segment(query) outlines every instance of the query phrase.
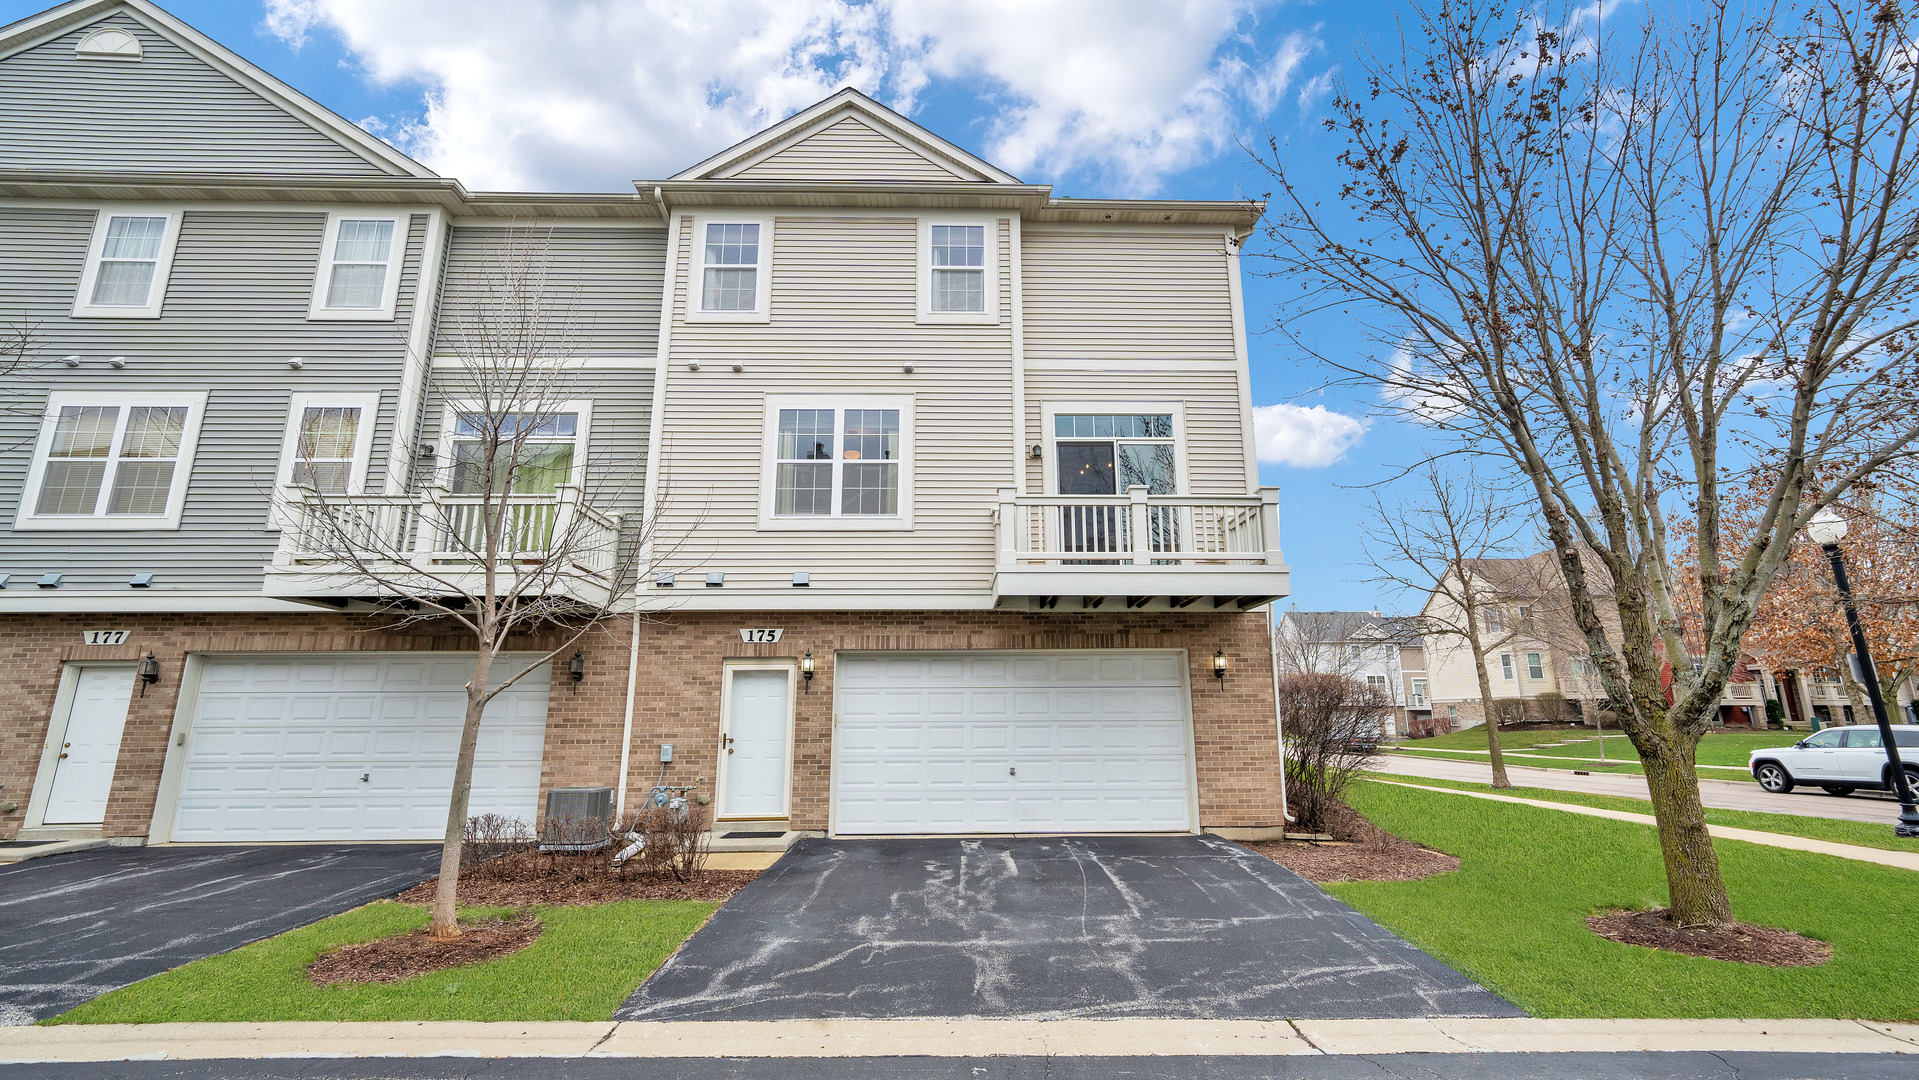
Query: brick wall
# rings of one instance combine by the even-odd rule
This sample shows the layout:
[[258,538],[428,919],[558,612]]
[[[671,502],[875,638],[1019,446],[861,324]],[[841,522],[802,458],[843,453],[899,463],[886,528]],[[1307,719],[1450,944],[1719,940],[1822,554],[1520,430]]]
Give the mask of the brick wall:
[[[1189,655],[1201,824],[1216,827],[1271,826],[1281,822],[1265,613],[1207,613],[1005,613],[1001,612],[677,613],[641,624],[629,801],[635,803],[660,774],[658,744],[675,743],[675,763],[666,768],[667,783],[691,785],[710,797],[717,762],[721,668],[728,657],[815,657],[816,677],[797,699],[793,821],[795,828],[825,829],[829,798],[834,653],[838,650],[1185,648]],[[160,665],[161,680],[132,701],[106,817],[108,836],[147,836],[187,653],[410,651],[460,650],[469,647],[462,635],[425,622],[395,629],[387,618],[327,614],[0,615],[0,668],[10,675],[9,691],[0,701],[0,799],[17,802],[20,809],[0,816],[0,839],[12,838],[23,821],[65,661],[134,661],[151,649]],[[576,685],[567,673],[570,647],[553,661],[542,787],[615,784],[626,701],[629,623],[621,619],[591,633],[576,646],[585,656],[586,678]],[[79,644],[82,629],[130,629],[124,646],[92,647]],[[778,645],[750,646],[739,641],[739,627],[776,627],[786,630]],[[1210,673],[1213,650],[1225,649],[1231,666],[1223,686]],[[515,649],[552,648],[557,639],[529,639]]]

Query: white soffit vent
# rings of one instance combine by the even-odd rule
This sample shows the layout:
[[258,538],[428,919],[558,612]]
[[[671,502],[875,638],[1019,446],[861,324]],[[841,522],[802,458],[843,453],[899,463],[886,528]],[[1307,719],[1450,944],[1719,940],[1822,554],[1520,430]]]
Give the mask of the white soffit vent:
[[86,35],[76,46],[76,56],[85,59],[103,59],[137,61],[143,57],[143,50],[139,39],[129,31],[118,27],[103,27]]

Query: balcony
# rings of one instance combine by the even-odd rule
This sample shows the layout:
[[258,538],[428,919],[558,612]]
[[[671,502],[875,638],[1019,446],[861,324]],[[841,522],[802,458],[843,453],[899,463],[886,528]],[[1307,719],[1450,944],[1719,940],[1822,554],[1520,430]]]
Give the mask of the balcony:
[[1137,485],[1120,496],[1016,496],[1013,488],[1001,488],[995,519],[997,553],[994,593],[998,607],[1085,610],[1110,605],[1124,609],[1178,610],[1187,608],[1244,610],[1288,594],[1290,576],[1280,553],[1276,487],[1248,496],[1155,496]]
[[[444,488],[431,487],[416,493],[329,495],[303,490],[290,495],[282,505],[283,528],[272,563],[266,568],[265,593],[285,597],[374,598],[401,595],[481,594],[486,497],[449,494]],[[584,504],[578,486],[561,485],[551,494],[506,495],[505,550],[498,552],[497,569],[511,576],[496,586],[501,592],[513,587],[515,577],[529,580],[524,595],[567,595],[589,604],[603,604],[617,587],[620,518]]]

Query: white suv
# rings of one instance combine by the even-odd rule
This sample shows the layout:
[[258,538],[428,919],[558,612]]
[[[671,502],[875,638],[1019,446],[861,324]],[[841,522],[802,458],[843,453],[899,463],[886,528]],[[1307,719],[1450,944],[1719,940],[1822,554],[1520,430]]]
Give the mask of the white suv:
[[[1876,725],[1826,728],[1786,748],[1753,750],[1749,757],[1750,770],[1765,791],[1784,794],[1799,784],[1817,785],[1831,795],[1847,795],[1858,789],[1892,790],[1891,771],[1880,731]],[[1919,788],[1919,725],[1893,725],[1894,736],[1909,783]]]

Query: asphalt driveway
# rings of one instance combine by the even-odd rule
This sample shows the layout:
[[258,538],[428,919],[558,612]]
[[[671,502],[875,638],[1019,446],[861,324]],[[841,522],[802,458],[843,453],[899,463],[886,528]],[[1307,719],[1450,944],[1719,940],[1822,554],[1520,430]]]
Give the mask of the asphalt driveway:
[[732,1020],[853,1017],[1007,1017],[1358,1018],[1525,1015],[1522,1011],[1276,864],[1235,843],[1204,836],[803,841],[728,903],[621,1007],[617,1019]]
[[269,845],[261,846],[105,848],[0,867],[0,1025],[31,1023],[148,976],[307,924],[372,900],[393,895],[432,874],[437,867],[438,845]]

